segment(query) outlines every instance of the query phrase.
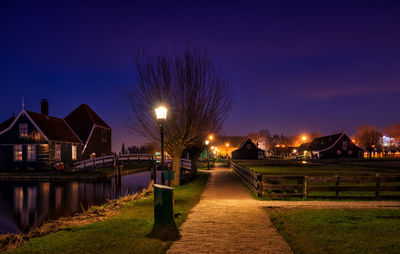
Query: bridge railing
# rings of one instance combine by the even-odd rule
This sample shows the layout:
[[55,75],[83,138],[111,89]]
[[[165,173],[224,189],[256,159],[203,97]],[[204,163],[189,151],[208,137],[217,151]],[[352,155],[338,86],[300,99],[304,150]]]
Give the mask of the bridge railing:
[[[73,163],[73,168],[82,170],[85,169],[92,169],[97,168],[112,167],[117,164],[122,164],[124,165],[129,164],[132,162],[141,162],[145,161],[154,162],[160,162],[160,156],[157,157],[151,154],[120,154],[118,155],[108,155],[80,161]],[[189,170],[191,167],[191,160],[181,159],[181,167]],[[171,157],[166,156],[165,162],[171,162]]]

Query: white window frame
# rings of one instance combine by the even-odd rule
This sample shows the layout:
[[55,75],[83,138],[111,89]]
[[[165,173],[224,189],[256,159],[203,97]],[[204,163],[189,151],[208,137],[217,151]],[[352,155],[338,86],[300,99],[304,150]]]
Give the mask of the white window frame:
[[57,161],[61,161],[61,144],[55,144],[55,150],[54,148],[55,152],[54,155],[54,159]]
[[24,138],[28,137],[28,124],[26,123],[20,123],[19,126],[19,136],[20,138]]
[[102,128],[101,131],[101,141],[103,142],[107,142],[107,130]]
[[345,141],[343,141],[342,144],[342,150],[345,151],[348,149],[348,143]]
[[[22,145],[14,145],[13,148],[13,157],[14,161],[23,161],[23,149]],[[18,158],[16,157],[18,156]],[[18,152],[18,155],[17,154]]]
[[72,152],[71,156],[72,160],[77,160],[77,146],[76,145],[72,145]]
[[36,161],[36,145],[27,145],[27,161]]

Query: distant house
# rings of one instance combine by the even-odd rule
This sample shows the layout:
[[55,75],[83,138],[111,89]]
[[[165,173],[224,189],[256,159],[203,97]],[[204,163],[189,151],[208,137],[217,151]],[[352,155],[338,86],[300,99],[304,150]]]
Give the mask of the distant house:
[[[84,158],[84,149],[85,144],[76,132],[79,128],[74,130],[65,119],[49,116],[49,106],[47,100],[42,100],[41,105],[41,113],[37,113],[27,110],[23,107],[21,111],[16,117],[12,117],[4,122],[0,124],[0,168],[18,168],[25,169],[30,168],[39,169],[43,169],[53,168],[54,164],[58,162],[63,162],[67,164]],[[106,136],[104,143],[111,142],[111,133],[111,129]],[[103,146],[98,153],[99,155],[103,153]],[[111,144],[109,150],[111,152]],[[90,151],[94,152],[95,149]]]
[[285,147],[279,146],[281,147],[271,147],[267,149],[266,153],[266,157],[277,158],[295,158],[298,156],[299,152],[299,147]]
[[354,143],[346,133],[339,133],[333,135],[316,138],[312,140],[312,142],[301,145],[300,148],[301,151],[306,157],[314,159],[325,159],[348,158],[362,158],[364,151]]
[[263,159],[264,157],[264,150],[258,148],[250,138],[247,138],[240,146],[237,150],[232,151],[232,159]]

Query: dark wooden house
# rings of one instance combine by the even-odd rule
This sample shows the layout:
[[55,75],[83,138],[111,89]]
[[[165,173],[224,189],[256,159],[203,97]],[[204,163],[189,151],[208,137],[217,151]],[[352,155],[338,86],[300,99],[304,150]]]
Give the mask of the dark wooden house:
[[[55,163],[62,162],[67,165],[71,163],[88,157],[87,154],[95,154],[98,156],[111,153],[111,130],[97,114],[86,105],[82,105],[69,115],[68,118],[74,126],[68,124],[67,119],[54,117],[49,115],[49,108],[47,100],[42,100],[41,105],[41,113],[36,113],[31,111],[25,110],[24,106],[19,114],[15,118],[14,116],[0,124],[0,168],[41,169],[46,169],[53,168]],[[85,133],[86,128],[90,128],[88,137],[84,136],[80,137],[79,134]],[[81,108],[88,112],[86,115],[81,113]],[[103,127],[97,128],[98,124]],[[79,126],[76,123],[82,122]],[[95,123],[88,127],[93,122]]]
[[232,159],[263,159],[264,157],[264,150],[258,148],[256,144],[249,138],[247,138],[240,146],[237,150],[232,151]]
[[332,135],[316,138],[312,140],[312,142],[308,143],[301,147],[301,149],[305,156],[314,159],[325,159],[348,158],[362,158],[363,156],[364,150],[356,145],[345,132]]
[[111,128],[86,104],[82,104],[66,117],[65,120],[83,142],[82,159],[85,159],[102,156],[111,154]]

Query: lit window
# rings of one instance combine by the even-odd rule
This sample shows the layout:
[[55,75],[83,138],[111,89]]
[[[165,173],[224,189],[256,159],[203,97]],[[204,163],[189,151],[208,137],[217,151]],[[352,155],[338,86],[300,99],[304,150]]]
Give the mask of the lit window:
[[346,151],[347,149],[347,143],[345,140],[342,144],[342,148],[344,148],[342,150]]
[[251,144],[248,144],[247,147],[247,149],[251,149]]
[[36,145],[27,145],[27,160],[30,161],[36,161]]
[[28,124],[26,123],[23,123],[19,124],[19,134],[20,138],[23,138],[28,136]]
[[78,146],[74,145],[72,147],[72,160],[77,160],[77,147]]
[[105,129],[102,129],[101,136],[101,138],[102,142],[106,142],[107,140],[107,133]]
[[14,145],[14,161],[22,161],[22,145]]
[[61,145],[59,144],[55,144],[55,159],[56,161],[60,161],[61,159]]

